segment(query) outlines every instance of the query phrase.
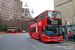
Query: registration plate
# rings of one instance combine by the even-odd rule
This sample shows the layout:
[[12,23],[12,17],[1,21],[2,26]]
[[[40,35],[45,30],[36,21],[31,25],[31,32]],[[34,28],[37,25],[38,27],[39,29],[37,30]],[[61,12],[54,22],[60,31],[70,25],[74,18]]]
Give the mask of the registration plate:
[[55,40],[53,41],[57,41],[59,40]]

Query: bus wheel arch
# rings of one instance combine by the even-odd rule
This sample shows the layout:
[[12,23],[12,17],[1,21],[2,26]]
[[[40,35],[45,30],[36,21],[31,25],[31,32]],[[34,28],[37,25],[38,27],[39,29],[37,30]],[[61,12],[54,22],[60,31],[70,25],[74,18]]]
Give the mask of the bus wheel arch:
[[30,37],[32,37],[32,34],[30,34]]
[[39,34],[38,39],[40,42],[41,40],[41,36]]

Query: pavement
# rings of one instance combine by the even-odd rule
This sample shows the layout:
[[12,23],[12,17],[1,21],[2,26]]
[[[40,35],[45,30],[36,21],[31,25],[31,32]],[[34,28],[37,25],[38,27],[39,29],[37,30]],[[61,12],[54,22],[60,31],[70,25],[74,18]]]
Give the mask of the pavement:
[[0,32],[1,33],[6,33],[5,30],[4,32]]
[[63,39],[63,41],[68,43],[75,44],[75,43],[74,39],[70,39],[72,40],[70,41],[66,39]]

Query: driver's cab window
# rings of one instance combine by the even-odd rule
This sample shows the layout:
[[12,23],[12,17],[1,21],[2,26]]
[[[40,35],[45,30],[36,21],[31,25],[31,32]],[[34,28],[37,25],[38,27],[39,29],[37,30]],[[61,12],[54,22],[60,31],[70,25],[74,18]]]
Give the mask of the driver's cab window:
[[42,33],[45,33],[45,27],[42,27]]

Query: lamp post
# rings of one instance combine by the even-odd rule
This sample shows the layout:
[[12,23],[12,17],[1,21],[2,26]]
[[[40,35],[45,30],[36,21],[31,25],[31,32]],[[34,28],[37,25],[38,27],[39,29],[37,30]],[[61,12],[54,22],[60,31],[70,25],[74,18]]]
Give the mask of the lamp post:
[[70,26],[70,22],[68,17],[66,21],[65,24],[66,22],[67,33],[67,35],[70,29],[68,26],[69,24]]

